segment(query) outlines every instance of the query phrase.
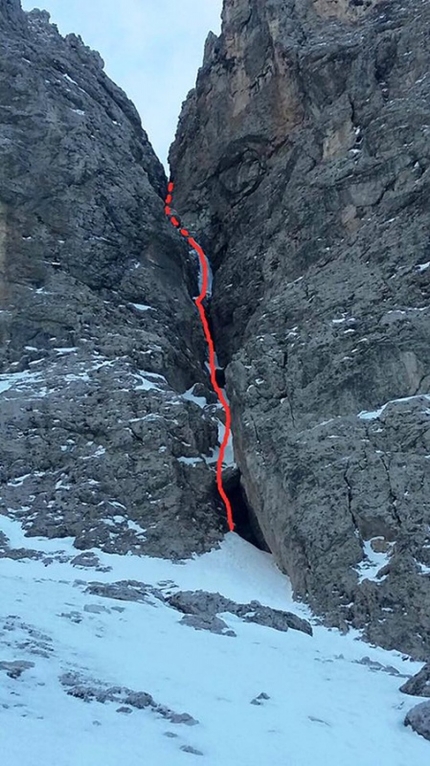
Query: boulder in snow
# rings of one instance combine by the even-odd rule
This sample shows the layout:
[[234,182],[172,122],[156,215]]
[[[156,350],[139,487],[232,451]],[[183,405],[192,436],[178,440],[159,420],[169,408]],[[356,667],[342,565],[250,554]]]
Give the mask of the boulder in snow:
[[410,710],[406,716],[405,721],[405,725],[410,726],[419,734],[429,740],[430,740],[430,701],[426,701],[417,705]]

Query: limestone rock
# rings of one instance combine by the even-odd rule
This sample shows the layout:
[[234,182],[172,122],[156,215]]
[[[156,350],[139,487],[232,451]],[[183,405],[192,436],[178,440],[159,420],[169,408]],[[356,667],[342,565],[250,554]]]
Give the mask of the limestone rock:
[[[187,250],[164,217],[163,206],[166,179],[132,103],[104,73],[102,58],[73,34],[62,38],[44,10],[23,14],[18,0],[0,0],[0,481],[2,487],[0,511],[22,521],[29,535],[73,537],[78,550],[99,546],[105,551],[146,553],[176,558],[211,548],[221,537],[225,518],[216,495],[213,469],[204,462],[217,443],[217,420],[204,366],[206,349],[199,319],[188,290],[194,278]],[[209,401],[207,407],[198,407],[189,391],[198,383]]]
[[203,752],[197,749],[190,745],[184,745],[180,746],[180,748],[181,752],[182,751],[190,754],[203,756],[204,754]]
[[426,663],[426,665],[415,675],[400,687],[400,690],[405,693],[411,695],[425,697],[430,697],[430,663]]
[[275,609],[262,605],[257,601],[253,601],[247,604],[239,604],[217,593],[209,593],[202,591],[179,591],[166,599],[171,606],[187,615],[198,620],[186,620],[184,623],[200,629],[206,629],[217,633],[221,632],[225,624],[221,625],[222,621],[214,619],[218,613],[228,612],[237,616],[248,622],[252,622],[285,632],[290,628],[312,635],[312,627],[307,621],[289,612]]
[[197,615],[193,614],[185,614],[180,621],[180,623],[189,627],[192,627],[197,630],[206,630],[213,633],[221,635],[226,635],[232,637],[236,637],[236,633],[232,630],[228,628],[227,624],[220,618],[213,614],[206,615],[202,613]]
[[146,602],[154,595],[159,596],[159,592],[151,586],[137,581],[118,581],[120,582],[109,583],[91,582],[85,590],[85,592],[101,597],[123,601]]
[[[159,716],[164,718],[175,724],[184,724],[190,726],[197,725],[198,721],[187,713],[177,713],[166,706],[155,701],[151,694],[143,691],[137,691],[121,686],[110,686],[105,682],[89,678],[78,672],[65,672],[58,679],[68,695],[89,703],[96,701],[103,704],[110,702],[122,703],[127,707],[129,706],[137,710],[143,710],[148,708]],[[123,710],[117,708],[117,712],[128,712]]]
[[35,663],[27,661],[21,660],[17,660],[13,661],[0,661],[0,670],[4,670],[9,678],[17,679],[21,676],[24,671],[34,667]]
[[410,726],[419,734],[429,740],[430,740],[430,702],[425,701],[417,705],[409,711],[405,719],[405,725]]
[[255,706],[260,706],[262,705],[264,701],[270,700],[270,696],[268,695],[264,692],[263,692],[259,694],[259,695],[252,699],[250,704],[257,705]]
[[430,121],[430,4],[421,0],[358,3],[351,0],[224,0],[222,35],[210,35],[196,86],[185,103],[170,156],[175,185],[175,205],[206,246],[214,271],[212,318],[220,364],[226,368],[227,390],[232,406],[235,455],[248,505],[279,565],[290,576],[296,596],[307,600],[331,624],[363,628],[370,640],[427,660],[430,648],[430,469],[429,395],[430,391],[430,157],[428,136]]

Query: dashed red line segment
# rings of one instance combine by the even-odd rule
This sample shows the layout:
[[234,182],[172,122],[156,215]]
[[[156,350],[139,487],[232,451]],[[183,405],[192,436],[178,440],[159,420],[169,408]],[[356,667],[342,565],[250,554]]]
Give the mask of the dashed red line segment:
[[202,283],[200,295],[195,300],[199,313],[209,351],[209,357],[210,377],[213,388],[225,412],[225,430],[217,462],[216,478],[218,491],[225,505],[228,525],[231,532],[235,529],[231,504],[224,489],[222,478],[222,470],[225,452],[231,432],[231,413],[229,405],[216,379],[216,370],[215,349],[203,302],[206,296],[208,287],[208,263],[204,251],[190,234],[181,224],[171,206],[173,198],[174,183],[169,181],[166,195],[164,211],[173,226],[178,229],[179,233],[198,254],[202,277]]

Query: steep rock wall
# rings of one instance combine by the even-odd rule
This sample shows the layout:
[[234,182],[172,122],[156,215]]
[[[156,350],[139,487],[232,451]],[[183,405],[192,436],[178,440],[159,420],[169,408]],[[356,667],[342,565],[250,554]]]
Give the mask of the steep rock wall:
[[[73,34],[62,39],[46,12],[23,13],[18,0],[0,0],[0,511],[21,519],[29,534],[74,537],[77,548],[100,546],[107,551],[144,553],[177,557],[210,548],[222,536],[223,514],[216,499],[214,472],[204,459],[218,443],[214,400],[206,389],[205,342],[188,289],[191,277],[187,252],[165,219],[162,200],[166,182],[164,172],[150,145],[134,106],[104,72],[102,59]],[[195,384],[201,387],[199,404],[187,392]],[[203,408],[205,394],[210,404]]]
[[170,158],[176,186],[176,205],[188,224],[198,230],[215,267],[213,321],[219,356],[227,368],[227,384],[232,406],[236,456],[248,501],[280,566],[290,575],[297,597],[306,599],[334,625],[363,627],[371,640],[425,658],[430,650],[430,403],[430,231],[430,144],[430,5],[426,2],[331,0],[224,0],[222,36],[209,35],[196,87],[185,102]]

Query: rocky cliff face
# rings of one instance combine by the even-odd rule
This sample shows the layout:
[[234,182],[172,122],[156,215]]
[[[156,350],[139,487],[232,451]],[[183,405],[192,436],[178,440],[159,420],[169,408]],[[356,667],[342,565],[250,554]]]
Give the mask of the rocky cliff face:
[[430,650],[430,239],[429,235],[430,189],[430,4],[424,0],[224,0],[222,36],[209,35],[197,85],[185,103],[171,157],[177,206],[187,223],[199,230],[215,269],[213,319],[218,352],[227,369],[227,387],[232,406],[236,457],[246,498],[280,567],[290,575],[296,593],[334,624],[364,628],[369,640],[425,658]]
[[205,386],[205,343],[189,291],[188,254],[163,214],[164,170],[152,151],[136,110],[121,90],[103,73],[103,60],[72,34],[63,40],[45,12],[22,13],[19,0],[0,0],[0,453],[1,511],[22,519],[29,535],[72,536],[78,549],[97,545],[108,551],[134,551],[175,557],[209,549],[222,534],[223,514],[216,499],[211,453],[217,442],[216,408]]
[[[227,371],[227,387],[232,407],[236,457],[250,514],[281,568],[290,575],[297,598],[304,598],[333,625],[363,627],[369,640],[425,658],[430,650],[430,364],[429,107],[430,10],[426,1],[370,0],[224,0],[222,36],[209,35],[197,85],[185,103],[171,157],[176,190],[174,204],[210,254],[215,274],[211,314],[218,354]],[[166,179],[131,102],[104,74],[102,59],[72,34],[63,40],[45,12],[22,13],[19,0],[0,0],[0,511],[21,519],[29,535],[72,536],[76,547],[180,557],[211,548],[224,532],[224,514],[216,495],[213,468],[220,413],[207,386],[204,339],[190,294],[195,287],[190,256],[162,213]],[[0,539],[1,555],[19,556]]]

